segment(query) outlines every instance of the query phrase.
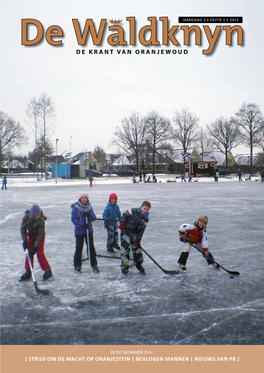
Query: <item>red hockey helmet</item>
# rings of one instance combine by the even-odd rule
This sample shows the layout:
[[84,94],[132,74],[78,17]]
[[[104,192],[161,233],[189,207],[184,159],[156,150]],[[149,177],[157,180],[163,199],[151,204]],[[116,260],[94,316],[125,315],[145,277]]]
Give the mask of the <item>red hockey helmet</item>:
[[110,201],[113,199],[117,200],[118,198],[116,194],[115,193],[112,193],[111,195],[110,193],[109,200]]

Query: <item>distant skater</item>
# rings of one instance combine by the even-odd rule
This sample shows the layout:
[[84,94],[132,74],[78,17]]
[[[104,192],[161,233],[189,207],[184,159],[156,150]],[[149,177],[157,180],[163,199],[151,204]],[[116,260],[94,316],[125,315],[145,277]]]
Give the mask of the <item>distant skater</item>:
[[5,175],[4,176],[2,182],[2,190],[5,189],[6,191],[7,187],[7,179]]

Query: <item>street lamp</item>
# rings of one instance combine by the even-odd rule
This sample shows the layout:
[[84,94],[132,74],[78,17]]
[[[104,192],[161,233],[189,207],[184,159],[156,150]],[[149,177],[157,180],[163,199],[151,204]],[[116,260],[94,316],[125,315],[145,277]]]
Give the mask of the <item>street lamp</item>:
[[71,142],[72,136],[70,136],[70,157],[71,155]]
[[57,185],[57,144],[59,140],[60,139],[56,139],[56,152],[55,167],[55,182]]

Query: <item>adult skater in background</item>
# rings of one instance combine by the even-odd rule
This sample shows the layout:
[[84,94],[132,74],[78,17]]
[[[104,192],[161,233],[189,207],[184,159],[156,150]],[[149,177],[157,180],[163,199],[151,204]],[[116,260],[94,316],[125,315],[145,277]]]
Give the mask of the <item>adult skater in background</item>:
[[239,182],[242,182],[243,181],[242,177],[242,173],[240,169],[239,168],[238,173]]
[[7,179],[5,174],[2,181],[2,190],[5,189],[6,191],[7,187]]
[[90,247],[91,263],[92,269],[99,273],[93,239],[93,231],[92,222],[96,220],[96,217],[93,210],[91,203],[89,202],[88,193],[82,192],[79,199],[75,204],[72,205],[71,220],[75,227],[75,231],[76,247],[74,257],[74,266],[75,270],[81,272],[82,266],[82,255],[84,240],[86,243],[87,247]]
[[140,208],[133,208],[126,211],[122,214],[121,222],[119,227],[121,231],[121,272],[126,275],[129,271],[129,253],[131,248],[134,257],[134,261],[136,267],[140,273],[145,274],[145,270],[142,265],[143,261],[143,257],[141,247],[141,240],[149,219],[148,217],[151,206],[150,202],[144,201]]
[[[45,229],[45,220],[47,219],[43,214],[42,210],[38,205],[34,204],[31,209],[26,211],[21,224],[21,234],[23,242],[23,246],[24,250],[28,249],[29,255],[31,258],[32,267],[34,267],[34,255],[36,254],[41,268],[44,272],[43,277],[43,281],[51,277],[52,277],[52,272],[49,264],[44,253]],[[30,267],[26,256],[25,265],[26,272],[21,276],[20,281],[23,281],[31,278],[31,274]]]
[[202,215],[192,224],[182,224],[179,228],[180,241],[184,242],[184,247],[178,261],[180,269],[184,271],[187,269],[186,264],[190,251],[191,247],[191,243],[193,244],[203,253],[208,264],[213,264],[216,268],[220,268],[215,262],[214,264],[214,259],[208,248],[208,244],[207,229],[206,229],[208,222],[208,218],[206,215]]
[[118,244],[118,219],[120,222],[121,218],[121,214],[118,204],[117,206],[117,201],[118,197],[115,193],[111,193],[109,197],[109,201],[104,210],[103,215],[103,219],[107,219],[104,223],[105,227],[107,230],[107,251],[114,253],[114,248],[121,250]]

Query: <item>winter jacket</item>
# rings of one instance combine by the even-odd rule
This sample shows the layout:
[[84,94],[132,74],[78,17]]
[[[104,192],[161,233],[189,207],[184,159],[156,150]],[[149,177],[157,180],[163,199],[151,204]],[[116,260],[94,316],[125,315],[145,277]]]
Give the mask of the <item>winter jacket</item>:
[[195,243],[201,243],[203,247],[204,250],[208,249],[208,239],[207,234],[206,227],[202,228],[199,227],[199,224],[200,223],[196,222],[192,224],[182,224],[179,228],[179,232],[181,236],[184,232],[190,242]]
[[107,222],[109,225],[116,225],[117,223],[117,219],[121,220],[121,213],[118,205],[116,204],[112,204],[109,202],[106,206],[103,213],[103,219],[113,219],[113,221],[111,221],[111,220]]
[[[96,217],[93,210],[92,206],[90,202],[87,203],[87,205],[83,205],[79,199],[76,203],[71,206],[72,207],[71,218],[72,223],[75,225],[75,237],[79,235],[85,235],[87,230],[84,226],[86,224],[90,225],[89,226],[88,231],[89,233],[93,233],[92,222],[96,220]],[[84,214],[85,211],[89,213],[87,218]]]
[[34,248],[38,248],[44,236],[45,232],[45,220],[47,219],[43,214],[41,210],[41,216],[39,220],[31,219],[30,218],[30,212],[28,209],[25,213],[25,215],[22,220],[21,227],[21,234],[23,241],[27,241],[27,233],[31,236],[36,237],[35,243],[34,244]]
[[133,208],[124,212],[121,218],[121,222],[125,223],[125,234],[126,234],[134,239],[139,238],[137,239],[141,239],[145,230],[146,227],[149,220],[148,217],[149,213],[143,215],[141,211],[141,208]]

